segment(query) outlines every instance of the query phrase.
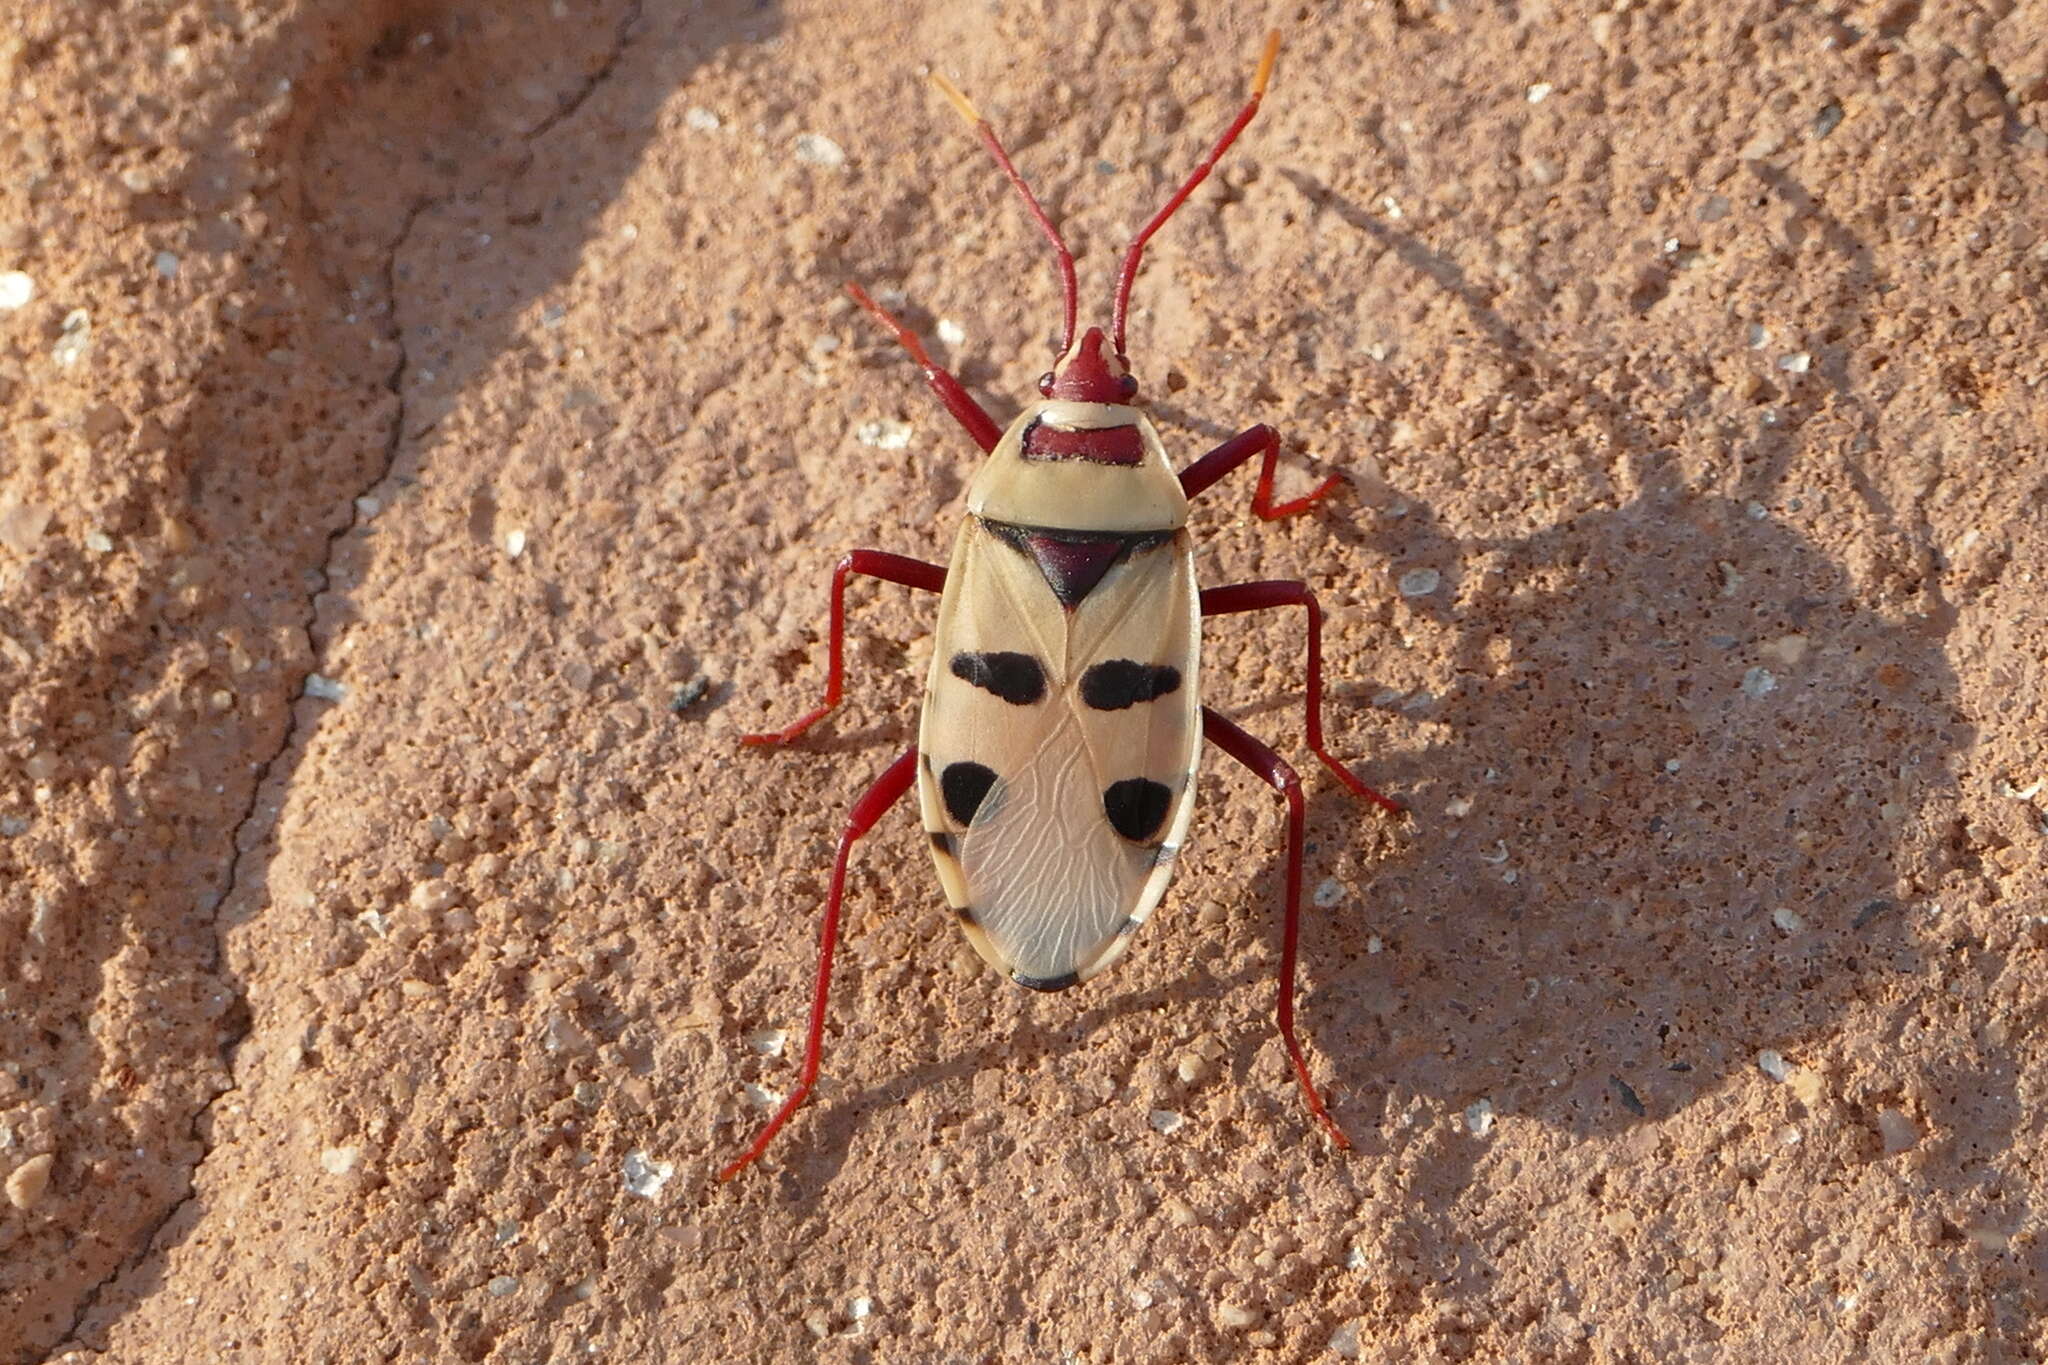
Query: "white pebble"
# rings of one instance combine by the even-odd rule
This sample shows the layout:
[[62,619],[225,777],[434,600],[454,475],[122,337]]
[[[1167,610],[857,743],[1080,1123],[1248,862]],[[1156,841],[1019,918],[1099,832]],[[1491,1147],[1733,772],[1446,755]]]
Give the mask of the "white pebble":
[[1168,1135],[1178,1130],[1185,1122],[1184,1117],[1176,1112],[1156,1109],[1149,1112],[1149,1122],[1154,1129],[1163,1135]]
[[487,1292],[495,1297],[507,1297],[516,1291],[519,1283],[516,1277],[508,1275],[501,1275],[492,1278],[487,1285]]
[[1141,1312],[1154,1305],[1155,1297],[1151,1292],[1143,1288],[1135,1287],[1128,1291],[1128,1298],[1133,1309]]
[[1777,907],[1772,913],[1773,922],[1784,933],[1797,933],[1805,927],[1805,919],[1795,911],[1787,907]]
[[428,913],[439,914],[453,907],[461,897],[459,891],[444,878],[429,878],[416,884],[410,894],[410,901],[414,909]]
[[1800,352],[1782,356],[1778,362],[1778,369],[1789,373],[1800,374],[1808,372],[1811,364],[1810,353]]
[[1466,1107],[1464,1117],[1467,1128],[1475,1137],[1483,1138],[1488,1136],[1495,1122],[1495,1111],[1489,1100],[1481,1099]]
[[684,118],[685,126],[694,131],[708,132],[718,130],[722,125],[722,121],[716,113],[700,106],[691,106],[685,112]]
[[1776,689],[1777,681],[1774,674],[1759,665],[1746,671],[1739,688],[1744,694],[1753,698],[1763,697]]
[[1328,908],[1338,904],[1345,899],[1345,888],[1336,879],[1326,879],[1317,886],[1312,896],[1313,903],[1320,908]]
[[674,1171],[672,1163],[652,1159],[642,1150],[627,1153],[622,1165],[623,1185],[629,1193],[648,1199],[656,1198],[665,1184],[672,1178]]
[[1526,90],[1526,101],[1531,104],[1540,103],[1552,93],[1554,88],[1550,83],[1541,82],[1530,85]]
[[937,338],[947,346],[958,346],[964,341],[966,333],[961,325],[952,319],[942,318],[936,324],[935,331]]
[[331,1175],[346,1175],[356,1167],[360,1157],[360,1148],[355,1146],[325,1148],[320,1155],[320,1165],[325,1172]]
[[751,1031],[747,1036],[747,1042],[754,1051],[765,1056],[778,1057],[783,1054],[787,1038],[786,1030],[764,1028]]
[[820,134],[806,133],[798,136],[795,143],[795,154],[800,163],[817,167],[836,169],[844,166],[846,159],[845,151],[833,140]]
[[1470,813],[1474,807],[1473,801],[1466,797],[1456,797],[1447,802],[1445,808],[1445,814],[1453,818],[1462,818]]
[[1358,1359],[1361,1348],[1358,1324],[1354,1323],[1346,1323],[1334,1331],[1328,1341],[1328,1349],[1340,1358],[1349,1359]]
[[527,545],[527,532],[522,529],[515,529],[506,535],[504,545],[506,554],[513,559],[519,558],[523,553]]
[[1383,938],[1376,934],[1368,936],[1366,950],[1369,955],[1377,955],[1384,950]]
[[909,423],[894,419],[865,422],[854,431],[855,439],[862,444],[878,449],[889,450],[904,450],[910,443],[914,429]]
[[36,295],[36,287],[32,278],[24,272],[17,270],[0,272],[0,311],[15,311],[28,304]]
[[1773,1079],[1782,1082],[1790,1075],[1791,1068],[1780,1052],[1774,1049],[1766,1049],[1759,1052],[1756,1060],[1760,1070]]
[[1401,575],[1397,584],[1400,594],[1405,597],[1418,597],[1427,595],[1437,590],[1441,582],[1441,573],[1431,567],[1411,570]]
[[316,673],[309,673],[306,678],[303,688],[303,695],[320,700],[339,702],[345,698],[346,692],[345,685],[339,681]]
[[169,251],[160,251],[155,255],[153,264],[159,275],[167,279],[176,277],[181,267],[180,257]]

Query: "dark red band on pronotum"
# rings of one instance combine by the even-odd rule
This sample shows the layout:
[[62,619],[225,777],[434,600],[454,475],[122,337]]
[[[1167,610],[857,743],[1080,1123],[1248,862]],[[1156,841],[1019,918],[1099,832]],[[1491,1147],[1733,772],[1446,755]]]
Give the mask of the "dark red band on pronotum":
[[1113,465],[1136,465],[1142,462],[1144,452],[1141,435],[1135,426],[1083,429],[1063,429],[1039,422],[1027,429],[1022,444],[1022,457],[1031,460],[1078,459]]

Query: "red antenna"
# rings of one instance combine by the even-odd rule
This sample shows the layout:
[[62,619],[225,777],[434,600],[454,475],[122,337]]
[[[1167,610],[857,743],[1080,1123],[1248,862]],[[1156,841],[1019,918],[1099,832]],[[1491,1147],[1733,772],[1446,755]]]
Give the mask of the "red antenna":
[[1128,247],[1118,281],[1113,314],[1113,344],[1120,363],[1126,356],[1125,338],[1129,299],[1146,243],[1202,182],[1256,114],[1272,73],[1280,43],[1280,32],[1276,29],[1268,33],[1261,59],[1257,67],[1249,99],[1204,160],[1149,222],[1135,236]]
[[989,123],[958,88],[942,74],[934,72],[930,78],[962,116],[972,125],[1007,177],[1024,199],[1030,213],[1055,250],[1062,283],[1064,316],[1063,331],[1057,354],[1064,355],[1072,344],[1077,318],[1077,291],[1075,265],[1072,253],[1009,157]]

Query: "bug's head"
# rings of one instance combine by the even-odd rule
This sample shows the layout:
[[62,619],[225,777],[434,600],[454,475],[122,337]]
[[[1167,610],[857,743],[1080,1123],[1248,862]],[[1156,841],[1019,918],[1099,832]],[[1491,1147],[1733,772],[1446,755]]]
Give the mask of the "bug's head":
[[1040,378],[1038,387],[1044,397],[1061,400],[1110,404],[1127,404],[1135,400],[1139,383],[1128,371],[1123,360],[1110,349],[1106,335],[1100,327],[1090,327],[1056,361],[1053,369]]
[[1117,280],[1111,332],[1091,327],[1076,341],[1077,291],[1073,254],[1014,165],[989,124],[953,83],[937,72],[931,78],[964,119],[973,126],[1054,250],[1062,285],[1064,319],[1055,367],[1039,381],[1040,392],[1047,398],[1117,404],[1130,403],[1137,393],[1137,382],[1127,369],[1125,339],[1130,297],[1146,244],[1202,182],[1257,112],[1272,73],[1279,46],[1278,30],[1268,34],[1248,100],[1205,158],[1130,241]]

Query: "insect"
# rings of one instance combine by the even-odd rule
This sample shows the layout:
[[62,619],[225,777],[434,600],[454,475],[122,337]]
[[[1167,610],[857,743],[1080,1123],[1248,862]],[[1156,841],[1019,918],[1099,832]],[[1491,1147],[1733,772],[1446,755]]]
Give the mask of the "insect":
[[1146,244],[1205,178],[1257,113],[1278,52],[1278,32],[1269,35],[1247,101],[1205,158],[1128,244],[1117,281],[1110,334],[1091,326],[1078,339],[1075,259],[987,121],[943,75],[932,78],[981,139],[1053,248],[1063,288],[1064,322],[1056,362],[1039,382],[1041,396],[1003,430],[902,324],[855,286],[848,290],[907,350],[942,404],[988,456],[967,489],[967,515],[946,567],[871,549],[847,553],[832,575],[826,692],[821,704],[780,732],[745,736],[748,745],[791,743],[842,699],[845,583],[855,573],[942,595],[919,737],[854,804],[838,846],[828,893],[800,1082],[748,1149],[720,1172],[728,1180],[754,1162],[805,1100],[816,1080],[849,856],[855,844],[914,785],[943,889],[971,945],[992,966],[1026,988],[1055,992],[1091,979],[1118,959],[1163,895],[1189,826],[1199,752],[1204,738],[1274,787],[1288,803],[1287,855],[1277,1014],[1283,1042],[1311,1114],[1338,1147],[1350,1146],[1313,1084],[1294,1029],[1293,1003],[1305,815],[1301,781],[1279,754],[1197,699],[1201,618],[1284,606],[1307,613],[1306,734],[1310,750],[1354,793],[1397,815],[1403,807],[1363,784],[1326,751],[1321,728],[1320,605],[1302,581],[1267,581],[1197,589],[1186,522],[1189,500],[1253,457],[1262,461],[1251,508],[1267,521],[1305,511],[1341,482],[1333,475],[1302,498],[1273,501],[1278,433],[1257,424],[1175,473],[1138,399],[1125,348],[1130,295]]

